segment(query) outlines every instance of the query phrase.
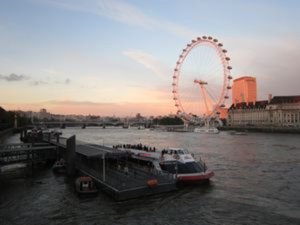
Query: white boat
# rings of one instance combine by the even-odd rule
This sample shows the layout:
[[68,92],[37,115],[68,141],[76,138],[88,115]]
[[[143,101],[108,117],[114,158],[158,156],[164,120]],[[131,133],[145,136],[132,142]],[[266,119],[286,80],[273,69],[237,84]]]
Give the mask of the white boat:
[[178,148],[167,148],[167,149],[151,151],[141,149],[152,149],[144,146],[139,149],[130,148],[132,147],[127,148],[128,145],[124,145],[127,147],[119,149],[129,152],[130,158],[139,162],[143,162],[143,164],[148,166],[152,171],[159,173],[164,173],[164,172],[172,174],[176,178],[178,182],[183,183],[198,182],[202,182],[209,181],[210,178],[214,176],[214,172],[207,169],[206,164],[201,160],[197,161],[193,155],[189,153],[188,149]]
[[199,133],[205,133],[214,134],[218,134],[219,132],[218,128],[214,127],[196,127],[194,130],[194,132]]
[[230,134],[235,135],[247,135],[247,132],[245,131],[230,131]]

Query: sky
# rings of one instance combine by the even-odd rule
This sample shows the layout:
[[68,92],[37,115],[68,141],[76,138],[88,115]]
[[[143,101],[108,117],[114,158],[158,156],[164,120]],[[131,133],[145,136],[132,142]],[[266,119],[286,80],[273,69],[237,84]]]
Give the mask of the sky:
[[273,0],[225,0],[221,1],[215,0],[150,0],[17,0],[1,0],[0,5],[0,106],[7,110],[29,110],[38,111],[45,107],[49,112],[57,114],[89,114],[105,116],[134,116],[138,113],[147,116],[163,115],[177,112],[172,95],[172,76],[178,57],[189,42],[199,36],[207,35],[217,38],[228,52],[233,78],[244,76],[253,76],[257,78],[258,100],[267,99],[268,95],[300,95],[299,83],[300,59],[300,13],[299,15],[300,2],[296,0],[277,1]]

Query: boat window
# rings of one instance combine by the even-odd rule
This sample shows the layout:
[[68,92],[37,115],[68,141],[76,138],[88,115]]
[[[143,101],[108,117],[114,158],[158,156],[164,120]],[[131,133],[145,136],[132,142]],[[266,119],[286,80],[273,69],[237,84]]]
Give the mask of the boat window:
[[[197,173],[204,172],[205,170],[204,166],[199,163],[193,162],[189,162],[189,163],[182,164],[184,163],[179,163],[177,164],[178,168],[178,173],[181,174]],[[164,164],[162,165],[162,169],[174,174],[176,174],[176,163],[167,163],[169,164]]]
[[187,149],[183,149],[184,153],[185,154],[189,154],[189,151]]
[[188,162],[190,163],[181,164],[183,163],[178,164],[178,172],[181,173],[185,174],[188,173],[196,173],[203,172],[204,170],[204,168],[200,165],[198,163],[192,162]]
[[185,151],[181,150],[176,151],[179,153],[177,154],[184,154],[184,152]]

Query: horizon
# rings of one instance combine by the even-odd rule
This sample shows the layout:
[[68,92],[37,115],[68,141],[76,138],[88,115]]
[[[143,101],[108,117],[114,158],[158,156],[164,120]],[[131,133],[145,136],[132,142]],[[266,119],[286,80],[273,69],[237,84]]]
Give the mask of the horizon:
[[[291,0],[283,2],[272,0],[263,2],[257,1],[233,1],[219,2],[215,0],[209,2],[191,0],[187,2],[173,1],[172,6],[160,0],[149,1],[90,0],[85,2],[64,0],[16,0],[0,2],[0,105],[7,110],[38,111],[43,107],[53,114],[100,115],[133,116],[137,113],[147,116],[175,114],[177,110],[172,99],[172,81],[173,71],[181,51],[192,39],[205,35],[217,38],[228,52],[231,62],[233,79],[244,76],[254,76],[257,80],[258,100],[267,99],[269,94],[276,96],[299,95],[297,77],[300,66],[297,60],[300,56],[300,45],[298,41],[300,34],[300,28],[297,22],[300,18],[297,11],[300,5],[298,1]],[[226,104],[231,106],[231,99]]]

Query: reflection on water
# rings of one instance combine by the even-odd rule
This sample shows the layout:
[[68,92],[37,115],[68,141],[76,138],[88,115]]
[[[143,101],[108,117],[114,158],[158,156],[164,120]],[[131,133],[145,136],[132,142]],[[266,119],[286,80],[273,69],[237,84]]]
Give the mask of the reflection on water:
[[146,130],[109,128],[88,128],[84,129],[69,128],[62,130],[65,137],[75,134],[77,139],[93,143],[111,145],[126,143],[136,144],[140,143],[160,148],[171,147],[186,147],[197,156],[205,160],[209,168],[215,171],[215,176],[208,186],[189,186],[175,192],[144,198],[120,202],[116,202],[108,196],[100,192],[96,198],[78,198],[74,190],[73,180],[67,178],[54,176],[49,169],[37,172],[33,178],[11,180],[6,183],[1,183],[0,192],[0,224],[300,224],[300,217],[298,212],[300,207],[300,198],[299,194],[300,186],[300,139],[297,135],[250,133],[241,136],[233,135],[223,132],[217,135],[190,133],[159,132]]

